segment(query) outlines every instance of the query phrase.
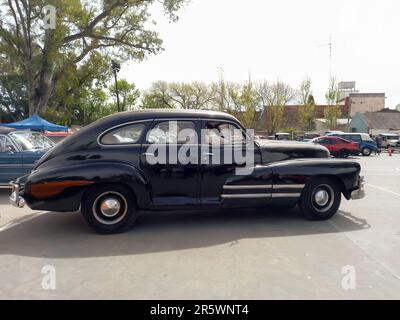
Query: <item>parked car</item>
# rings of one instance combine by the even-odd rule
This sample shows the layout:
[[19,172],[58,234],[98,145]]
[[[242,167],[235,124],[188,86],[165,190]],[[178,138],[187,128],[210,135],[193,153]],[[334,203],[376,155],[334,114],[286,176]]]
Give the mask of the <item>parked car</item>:
[[[221,112],[182,110],[145,110],[141,111],[120,113],[100,120],[61,142],[48,152],[36,165],[32,173],[14,181],[10,202],[20,208],[26,204],[32,209],[61,212],[72,212],[80,210],[88,225],[100,233],[115,233],[124,231],[134,223],[139,211],[153,210],[186,209],[244,208],[255,207],[268,208],[269,205],[294,206],[298,204],[305,217],[311,220],[327,220],[337,212],[341,202],[341,193],[347,200],[364,198],[363,179],[360,175],[360,163],[330,159],[330,152],[323,146],[296,142],[260,141],[249,140],[246,132],[235,117]],[[198,151],[199,157],[185,163],[176,160],[176,153],[186,152],[188,139],[180,137],[182,132],[187,132],[193,137],[213,137],[218,135],[224,139],[224,147],[239,148],[240,152],[251,152],[254,161],[244,163],[250,170],[242,173],[243,165],[231,159],[216,159],[215,152],[220,152],[220,147],[215,147],[205,140],[189,140],[191,147]],[[154,162],[161,150],[155,151],[160,146],[166,147],[171,153],[164,161]],[[227,137],[231,131],[238,132],[231,141]]]
[[10,186],[10,181],[14,180],[29,173],[32,169],[36,161],[40,159],[54,144],[54,143],[39,132],[23,131],[16,131],[12,129],[5,130],[0,130],[0,186]]
[[69,132],[45,132],[44,135],[51,140],[56,144],[60,142],[67,137],[71,135],[71,133]]
[[328,136],[334,136],[339,137],[346,140],[355,142],[359,144],[359,148],[363,156],[370,156],[372,152],[378,153],[378,148],[377,144],[368,134],[362,133],[330,133],[332,134],[328,134]]
[[325,146],[330,152],[333,156],[343,158],[347,158],[351,155],[359,155],[360,151],[359,143],[350,141],[334,136],[323,136],[325,137],[316,138],[311,142]]
[[276,133],[275,136],[275,140],[286,141],[290,140],[291,136],[291,134],[289,133]]
[[299,136],[299,141],[306,142],[308,142],[316,138],[320,137],[320,134],[311,132],[308,132],[304,133],[305,134]]
[[400,134],[394,133],[382,133],[378,135],[380,137],[381,143],[382,144],[381,147],[384,148],[392,147],[396,147],[400,139]]

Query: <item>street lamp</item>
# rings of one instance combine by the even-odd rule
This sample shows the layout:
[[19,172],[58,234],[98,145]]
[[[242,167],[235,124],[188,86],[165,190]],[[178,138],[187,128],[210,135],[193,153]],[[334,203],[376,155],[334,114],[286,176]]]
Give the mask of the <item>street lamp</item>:
[[111,65],[114,75],[115,80],[115,84],[117,99],[117,111],[119,112],[121,111],[120,108],[119,94],[117,78],[117,74],[120,70],[121,69],[121,65],[115,61],[113,59]]

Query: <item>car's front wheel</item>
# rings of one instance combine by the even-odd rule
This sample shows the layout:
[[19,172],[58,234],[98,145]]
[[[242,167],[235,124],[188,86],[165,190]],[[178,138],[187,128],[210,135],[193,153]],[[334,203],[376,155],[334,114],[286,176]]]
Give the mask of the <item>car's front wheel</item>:
[[136,213],[135,204],[132,193],[126,188],[120,185],[102,185],[93,187],[84,195],[81,208],[82,214],[87,224],[99,233],[108,234],[120,233],[128,229],[136,221]]
[[316,221],[327,220],[334,216],[340,207],[341,199],[341,189],[337,182],[333,179],[322,177],[324,178],[316,178],[309,182],[304,189],[299,202],[299,206],[303,215],[308,219]]

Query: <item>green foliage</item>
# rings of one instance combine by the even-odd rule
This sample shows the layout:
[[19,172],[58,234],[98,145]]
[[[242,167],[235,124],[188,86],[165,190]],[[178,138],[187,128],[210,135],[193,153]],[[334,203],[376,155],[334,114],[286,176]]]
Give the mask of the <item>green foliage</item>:
[[296,91],[289,85],[281,81],[277,81],[271,85],[266,81],[264,81],[260,83],[259,82],[257,91],[263,104],[263,105],[267,107],[267,112],[270,113],[267,118],[269,122],[267,125],[271,133],[275,133],[280,130],[284,122],[285,107],[288,103],[294,99],[296,95]]
[[245,128],[255,129],[257,120],[256,117],[256,112],[260,105],[260,99],[257,93],[253,88],[251,81],[239,88],[238,90],[232,87],[229,89],[229,93],[234,104],[234,108],[231,113],[235,115]]
[[330,130],[334,130],[335,129],[337,124],[337,120],[341,115],[341,109],[339,105],[338,104],[338,99],[339,93],[335,78],[331,78],[330,85],[326,94],[327,107],[324,111],[324,116],[328,123],[328,126]]
[[311,79],[306,78],[300,86],[300,101],[301,105],[299,109],[299,122],[301,129],[307,131],[311,131],[315,129],[315,102],[312,93],[311,85],[312,85]]
[[[120,111],[128,111],[136,109],[136,104],[140,96],[140,92],[139,91],[134,84],[130,84],[127,80],[122,79],[117,81],[118,86],[118,90],[120,102]],[[110,88],[110,94],[116,101],[117,93],[115,83]],[[115,106],[116,110],[118,109],[115,101]]]
[[[128,60],[141,61],[150,54],[159,54],[162,50],[162,42],[154,28],[154,23],[151,19],[150,10],[153,4],[162,4],[166,15],[173,21],[177,20],[176,13],[186,1],[182,0],[150,0],[146,1],[130,0],[95,0],[82,2],[78,0],[61,1],[57,0],[38,0],[34,1],[18,0],[3,0],[0,4],[0,15],[7,18],[0,21],[0,68],[2,75],[16,74],[22,78],[28,106],[30,114],[41,112],[50,106],[74,105],[74,99],[79,99],[83,93],[79,92],[82,87],[91,88],[94,79],[98,79],[107,74],[103,67],[111,58],[118,59],[121,63]],[[57,10],[56,28],[44,30],[41,11],[45,5],[54,5]],[[57,108],[53,111],[60,113],[61,109]],[[100,66],[95,62],[101,60]],[[72,90],[73,94],[67,94]],[[56,101],[52,101],[54,95]]]

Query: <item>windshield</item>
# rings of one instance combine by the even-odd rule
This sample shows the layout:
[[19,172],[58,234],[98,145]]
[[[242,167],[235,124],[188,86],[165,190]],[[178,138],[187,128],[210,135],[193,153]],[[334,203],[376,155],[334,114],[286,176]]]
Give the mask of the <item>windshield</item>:
[[23,151],[45,150],[49,149],[54,146],[54,143],[49,139],[42,134],[41,133],[33,132],[12,132],[14,133],[10,133],[10,137],[14,140]]

